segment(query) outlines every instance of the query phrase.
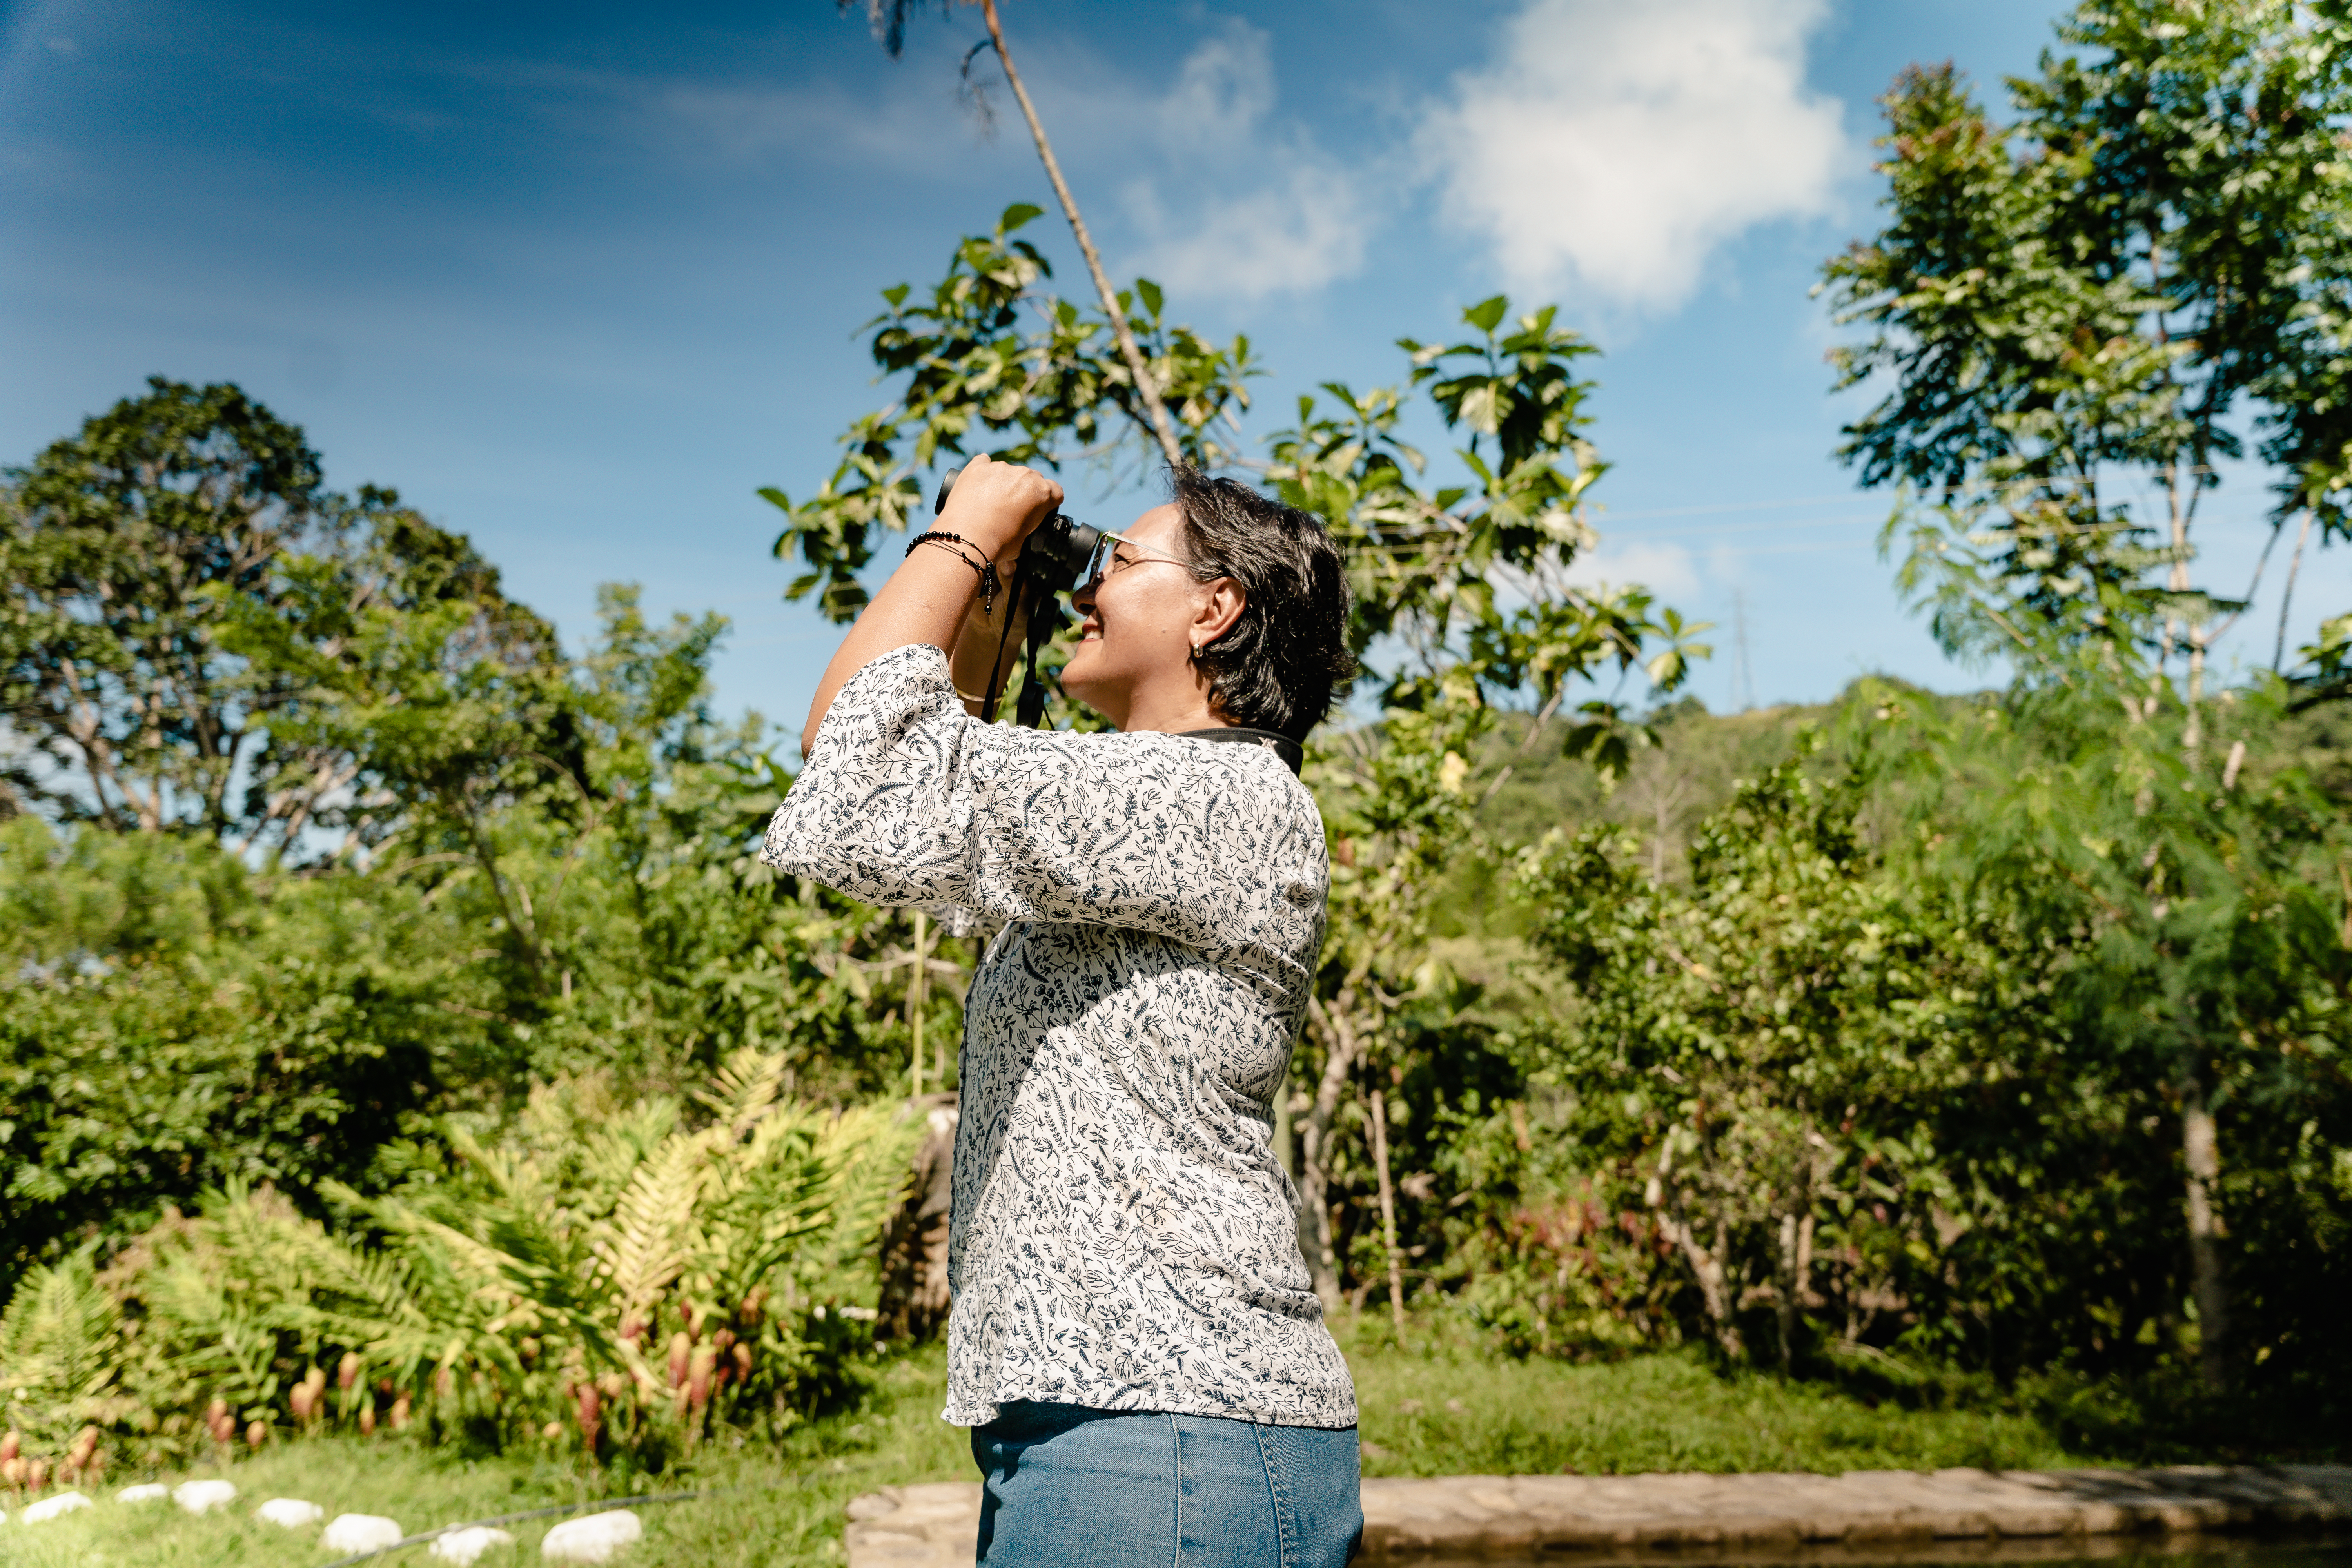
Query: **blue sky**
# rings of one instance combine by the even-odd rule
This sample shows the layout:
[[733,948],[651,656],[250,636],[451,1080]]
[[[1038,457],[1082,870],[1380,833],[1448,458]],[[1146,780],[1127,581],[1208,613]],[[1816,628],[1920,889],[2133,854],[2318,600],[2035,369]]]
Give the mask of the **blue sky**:
[[[655,610],[718,608],[736,628],[718,665],[720,702],[795,723],[837,633],[782,596],[763,484],[805,494],[830,471],[839,429],[882,397],[855,333],[886,284],[936,278],[957,236],[1049,192],[1008,102],[992,138],[957,100],[957,61],[982,32],[975,10],[922,14],[898,63],[827,0],[757,8],[54,1],[0,7],[0,460],[18,462],[154,374],[237,382],[309,430],[338,487],[385,482],[500,563],[511,591],[582,635],[601,581],[638,581]],[[1593,437],[1610,461],[1593,571],[1721,626],[1694,688],[1717,710],[1740,705],[1736,605],[1758,700],[1821,700],[1868,669],[1956,689],[1981,679],[1947,664],[1898,602],[1874,544],[1885,501],[1858,492],[1830,454],[1854,404],[1832,398],[1822,353],[1837,335],[1808,290],[1822,258],[1872,224],[1874,99],[1906,63],[1954,59],[1982,82],[2032,66],[2053,8],[2017,0],[1514,0],[1491,5],[1297,0],[1219,6],[1004,0],[1013,45],[1115,274],[1160,278],[1174,315],[1218,336],[1247,331],[1276,374],[1257,389],[1260,436],[1318,381],[1398,379],[1397,336],[1438,337],[1486,294],[1553,300],[1602,347]],[[2245,479],[2209,503],[2205,576],[2241,581],[2266,536],[2267,496]],[[2324,557],[2297,587],[2297,639],[2352,586],[2346,562]],[[2261,602],[2221,658],[2267,662],[2281,573],[2273,563]],[[1146,502],[1078,479],[1074,514],[1118,520]],[[1086,292],[1066,230],[1038,223],[1064,289]]]

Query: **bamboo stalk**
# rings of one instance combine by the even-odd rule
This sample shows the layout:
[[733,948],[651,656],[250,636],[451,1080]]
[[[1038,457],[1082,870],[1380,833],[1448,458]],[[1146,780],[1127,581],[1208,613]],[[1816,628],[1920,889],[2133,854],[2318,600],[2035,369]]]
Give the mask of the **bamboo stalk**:
[[1184,461],[1171,419],[1109,280],[1034,108],[1006,47],[994,0],[981,0],[983,16],[997,56],[1029,128],[1043,163],[1083,255],[1156,437],[1170,465],[1181,467]]

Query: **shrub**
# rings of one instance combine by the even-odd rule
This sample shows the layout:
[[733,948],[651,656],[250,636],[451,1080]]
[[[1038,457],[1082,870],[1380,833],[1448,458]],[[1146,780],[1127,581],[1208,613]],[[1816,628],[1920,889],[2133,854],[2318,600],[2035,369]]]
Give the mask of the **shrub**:
[[504,1446],[522,1439],[650,1468],[722,1426],[778,1433],[856,1388],[873,1338],[876,1239],[903,1184],[917,1122],[879,1106],[835,1114],[782,1101],[783,1056],[739,1051],[695,1098],[698,1115],[668,1096],[616,1103],[601,1076],[539,1086],[520,1116],[489,1132],[446,1128],[448,1154],[408,1145],[404,1179],[383,1198],[329,1184],[346,1220],[339,1230],[300,1214],[277,1191],[234,1183],[206,1194],[196,1215],[170,1214],[98,1274],[89,1247],[59,1264],[29,1270],[0,1325],[0,1394],[32,1416],[29,1436],[54,1447],[69,1429],[100,1425],[112,1443],[159,1461],[278,1431],[410,1429],[427,1438]]

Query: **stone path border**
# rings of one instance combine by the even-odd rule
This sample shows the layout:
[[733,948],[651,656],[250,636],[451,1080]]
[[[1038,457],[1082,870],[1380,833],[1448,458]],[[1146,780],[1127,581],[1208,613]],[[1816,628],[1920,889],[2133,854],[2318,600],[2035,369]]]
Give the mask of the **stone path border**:
[[[1673,1558],[1684,1561],[1735,1556],[1742,1563],[2011,1562],[2110,1555],[2143,1547],[2147,1535],[2352,1528],[2352,1466],[2287,1466],[2268,1468],[2178,1467],[2148,1470],[1850,1472],[1833,1477],[1805,1474],[1477,1477],[1366,1479],[1361,1489],[1367,1523],[1361,1561],[1412,1563],[1423,1568],[1566,1553],[1580,1568]],[[976,1482],[888,1487],[850,1501],[845,1539],[849,1568],[947,1568],[973,1563],[981,1489]]]

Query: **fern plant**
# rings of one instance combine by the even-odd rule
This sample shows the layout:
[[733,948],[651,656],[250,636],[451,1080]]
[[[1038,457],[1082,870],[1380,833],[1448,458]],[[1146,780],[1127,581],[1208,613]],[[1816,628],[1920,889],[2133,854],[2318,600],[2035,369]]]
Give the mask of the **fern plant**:
[[98,1281],[91,1246],[84,1247],[53,1267],[34,1267],[24,1276],[0,1320],[0,1403],[8,1428],[36,1450],[65,1451],[71,1436],[89,1426],[112,1424],[136,1410],[136,1401],[126,1398],[120,1381],[124,1327],[118,1305]]
[[342,1222],[332,1230],[273,1191],[232,1184],[205,1194],[194,1216],[172,1214],[99,1274],[90,1249],[26,1276],[0,1324],[0,1394],[36,1443],[53,1445],[93,1422],[149,1458],[325,1426],[523,1440],[645,1463],[724,1424],[780,1431],[856,1383],[856,1363],[871,1350],[877,1241],[904,1183],[918,1124],[887,1107],[829,1112],[783,1100],[783,1055],[738,1051],[688,1103],[661,1095],[619,1104],[601,1074],[535,1087],[521,1114],[499,1129],[448,1128],[442,1144],[404,1150],[408,1174],[383,1197],[325,1184]]

